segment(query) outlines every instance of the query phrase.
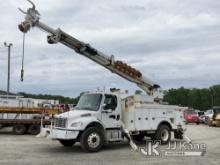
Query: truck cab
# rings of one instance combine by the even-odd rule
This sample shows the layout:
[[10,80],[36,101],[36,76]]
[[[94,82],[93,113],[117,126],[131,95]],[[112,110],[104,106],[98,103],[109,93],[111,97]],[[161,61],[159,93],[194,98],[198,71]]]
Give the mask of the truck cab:
[[102,144],[107,141],[122,141],[121,126],[121,101],[117,94],[109,93],[96,92],[94,93],[87,93],[81,96],[79,101],[76,107],[72,110],[56,116],[53,121],[53,125],[50,129],[46,128],[42,129],[43,135],[49,138],[59,140],[61,144],[66,146],[73,145],[76,141],[80,142],[83,147],[84,145],[84,150],[88,151],[94,151],[98,149],[96,145],[95,150],[91,147],[85,146],[83,141],[81,137],[83,136],[87,136],[87,131],[91,130],[95,131],[87,141],[98,141],[102,143]]

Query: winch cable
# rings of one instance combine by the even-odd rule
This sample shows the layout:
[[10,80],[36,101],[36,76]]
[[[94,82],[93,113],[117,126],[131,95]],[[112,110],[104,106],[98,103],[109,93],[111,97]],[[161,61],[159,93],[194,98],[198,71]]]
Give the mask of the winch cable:
[[22,62],[21,75],[21,79],[20,79],[22,83],[24,79],[24,60],[25,46],[25,33],[23,33],[23,42],[22,55]]

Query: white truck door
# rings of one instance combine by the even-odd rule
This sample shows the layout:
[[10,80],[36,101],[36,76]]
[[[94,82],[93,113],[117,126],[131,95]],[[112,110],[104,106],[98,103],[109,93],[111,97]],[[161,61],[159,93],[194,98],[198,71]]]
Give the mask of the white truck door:
[[102,114],[101,116],[102,120],[103,125],[104,123],[105,128],[119,128],[120,126],[121,115],[120,112],[120,107],[119,102],[117,96],[109,94],[105,94],[104,103],[104,105],[102,109],[101,108]]

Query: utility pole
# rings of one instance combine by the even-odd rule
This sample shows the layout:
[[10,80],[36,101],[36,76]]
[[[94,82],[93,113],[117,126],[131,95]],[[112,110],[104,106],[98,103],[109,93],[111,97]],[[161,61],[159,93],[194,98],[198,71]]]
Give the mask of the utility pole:
[[211,97],[211,109],[213,109],[214,103],[214,91],[211,87],[210,89]]
[[7,42],[4,42],[4,46],[8,48],[8,70],[7,85],[7,98],[8,98],[10,90],[10,62],[11,50],[11,46],[14,44],[11,43],[7,44]]

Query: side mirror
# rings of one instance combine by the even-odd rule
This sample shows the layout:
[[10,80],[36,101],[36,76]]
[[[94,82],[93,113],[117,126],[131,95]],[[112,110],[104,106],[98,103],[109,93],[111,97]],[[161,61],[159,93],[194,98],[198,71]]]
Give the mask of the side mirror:
[[102,106],[102,110],[105,110],[106,108],[106,104],[103,104]]

